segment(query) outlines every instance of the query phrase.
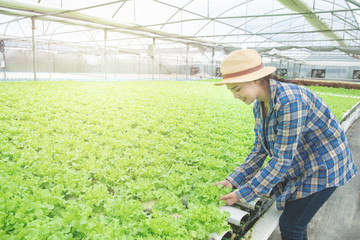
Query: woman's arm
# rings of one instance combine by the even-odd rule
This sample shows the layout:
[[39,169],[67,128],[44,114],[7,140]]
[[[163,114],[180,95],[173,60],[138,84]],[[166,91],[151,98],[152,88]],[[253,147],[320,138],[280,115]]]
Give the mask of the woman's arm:
[[239,200],[243,202],[248,202],[261,195],[269,192],[284,176],[290,167],[296,151],[301,134],[305,125],[307,113],[307,107],[303,102],[298,101],[288,103],[280,108],[278,112],[278,120],[277,133],[274,146],[274,154],[264,168],[263,168],[249,181],[244,185],[240,186],[238,190],[235,193]]
[[262,166],[267,156],[267,154],[265,150],[259,140],[257,133],[256,132],[258,131],[255,131],[256,135],[253,148],[243,164],[238,166],[235,170],[227,179],[235,188],[237,188],[253,177],[258,171]]

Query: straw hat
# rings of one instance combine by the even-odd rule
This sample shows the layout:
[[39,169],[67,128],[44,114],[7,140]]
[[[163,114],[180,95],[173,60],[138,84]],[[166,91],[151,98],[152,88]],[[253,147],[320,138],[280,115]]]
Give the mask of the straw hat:
[[223,61],[221,65],[221,72],[223,77],[223,81],[214,84],[218,86],[223,85],[229,83],[236,83],[253,81],[259,79],[268,75],[272,73],[276,70],[276,67],[264,67],[261,57],[256,50],[250,49],[241,49],[230,53]]

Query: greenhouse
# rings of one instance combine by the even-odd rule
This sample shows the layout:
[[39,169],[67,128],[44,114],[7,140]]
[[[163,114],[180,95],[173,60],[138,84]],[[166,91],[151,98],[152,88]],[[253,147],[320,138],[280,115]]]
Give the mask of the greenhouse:
[[[360,157],[360,2],[356,0],[272,0],[268,1],[162,0],[81,0],[0,0],[0,239],[224,239],[274,240],[286,238],[283,221],[287,212],[279,207],[281,197],[290,192],[285,204],[309,198],[328,189],[337,188],[306,226],[309,239],[360,239],[358,196],[360,180],[355,176]],[[281,133],[294,134],[295,118],[285,127],[285,110],[295,93],[297,103],[308,104],[305,127],[299,130],[293,157],[288,160],[286,173],[270,179],[271,173],[284,171],[278,165],[287,161],[288,152],[281,156]],[[245,68],[250,61],[237,66],[235,72],[226,67],[250,56],[250,52],[258,55],[262,65]],[[313,185],[305,188],[305,182],[321,184],[319,169],[326,165],[327,183],[315,191]],[[265,153],[262,162],[249,163],[254,151]],[[236,203],[229,204],[223,196],[236,196]],[[249,79],[250,75],[271,69],[267,74]],[[241,184],[236,180],[246,172],[249,178]],[[304,140],[315,134],[314,142],[308,146]],[[245,168],[257,166],[257,174]],[[295,169],[300,158],[308,159]],[[324,144],[316,154],[310,151]],[[336,143],[341,145],[342,152],[334,147]],[[253,190],[242,198],[247,188]],[[280,184],[284,188],[277,193]],[[267,173],[262,181],[260,175]]]

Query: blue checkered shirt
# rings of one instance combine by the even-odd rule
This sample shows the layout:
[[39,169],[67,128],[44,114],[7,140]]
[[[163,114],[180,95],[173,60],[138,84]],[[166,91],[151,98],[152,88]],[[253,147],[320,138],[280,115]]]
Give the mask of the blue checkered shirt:
[[[235,193],[241,202],[248,202],[273,190],[276,196],[276,205],[279,210],[284,209],[286,201],[294,200],[306,197],[313,193],[317,192],[329,187],[340,186],[344,184],[356,174],[357,170],[354,164],[344,132],[338,121],[325,102],[312,91],[304,87],[280,82],[270,79],[269,89],[270,93],[269,111],[264,123],[262,116],[261,104],[257,99],[254,104],[253,111],[255,119],[255,140],[253,148],[243,164],[237,167],[234,172],[227,178],[237,189]],[[264,167],[263,164],[267,156],[271,157]]]

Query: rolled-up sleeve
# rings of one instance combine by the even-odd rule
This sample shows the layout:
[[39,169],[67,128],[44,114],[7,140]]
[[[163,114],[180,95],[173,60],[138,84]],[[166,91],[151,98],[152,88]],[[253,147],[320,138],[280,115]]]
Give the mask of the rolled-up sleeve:
[[265,166],[250,180],[245,184],[241,186],[236,190],[236,194],[240,201],[244,202],[248,202],[260,196],[269,192],[284,176],[291,165],[293,159],[297,148],[301,133],[302,132],[306,121],[307,111],[307,106],[300,101],[294,101],[284,105],[278,110],[277,115],[278,120],[277,131],[274,147],[274,154]]

